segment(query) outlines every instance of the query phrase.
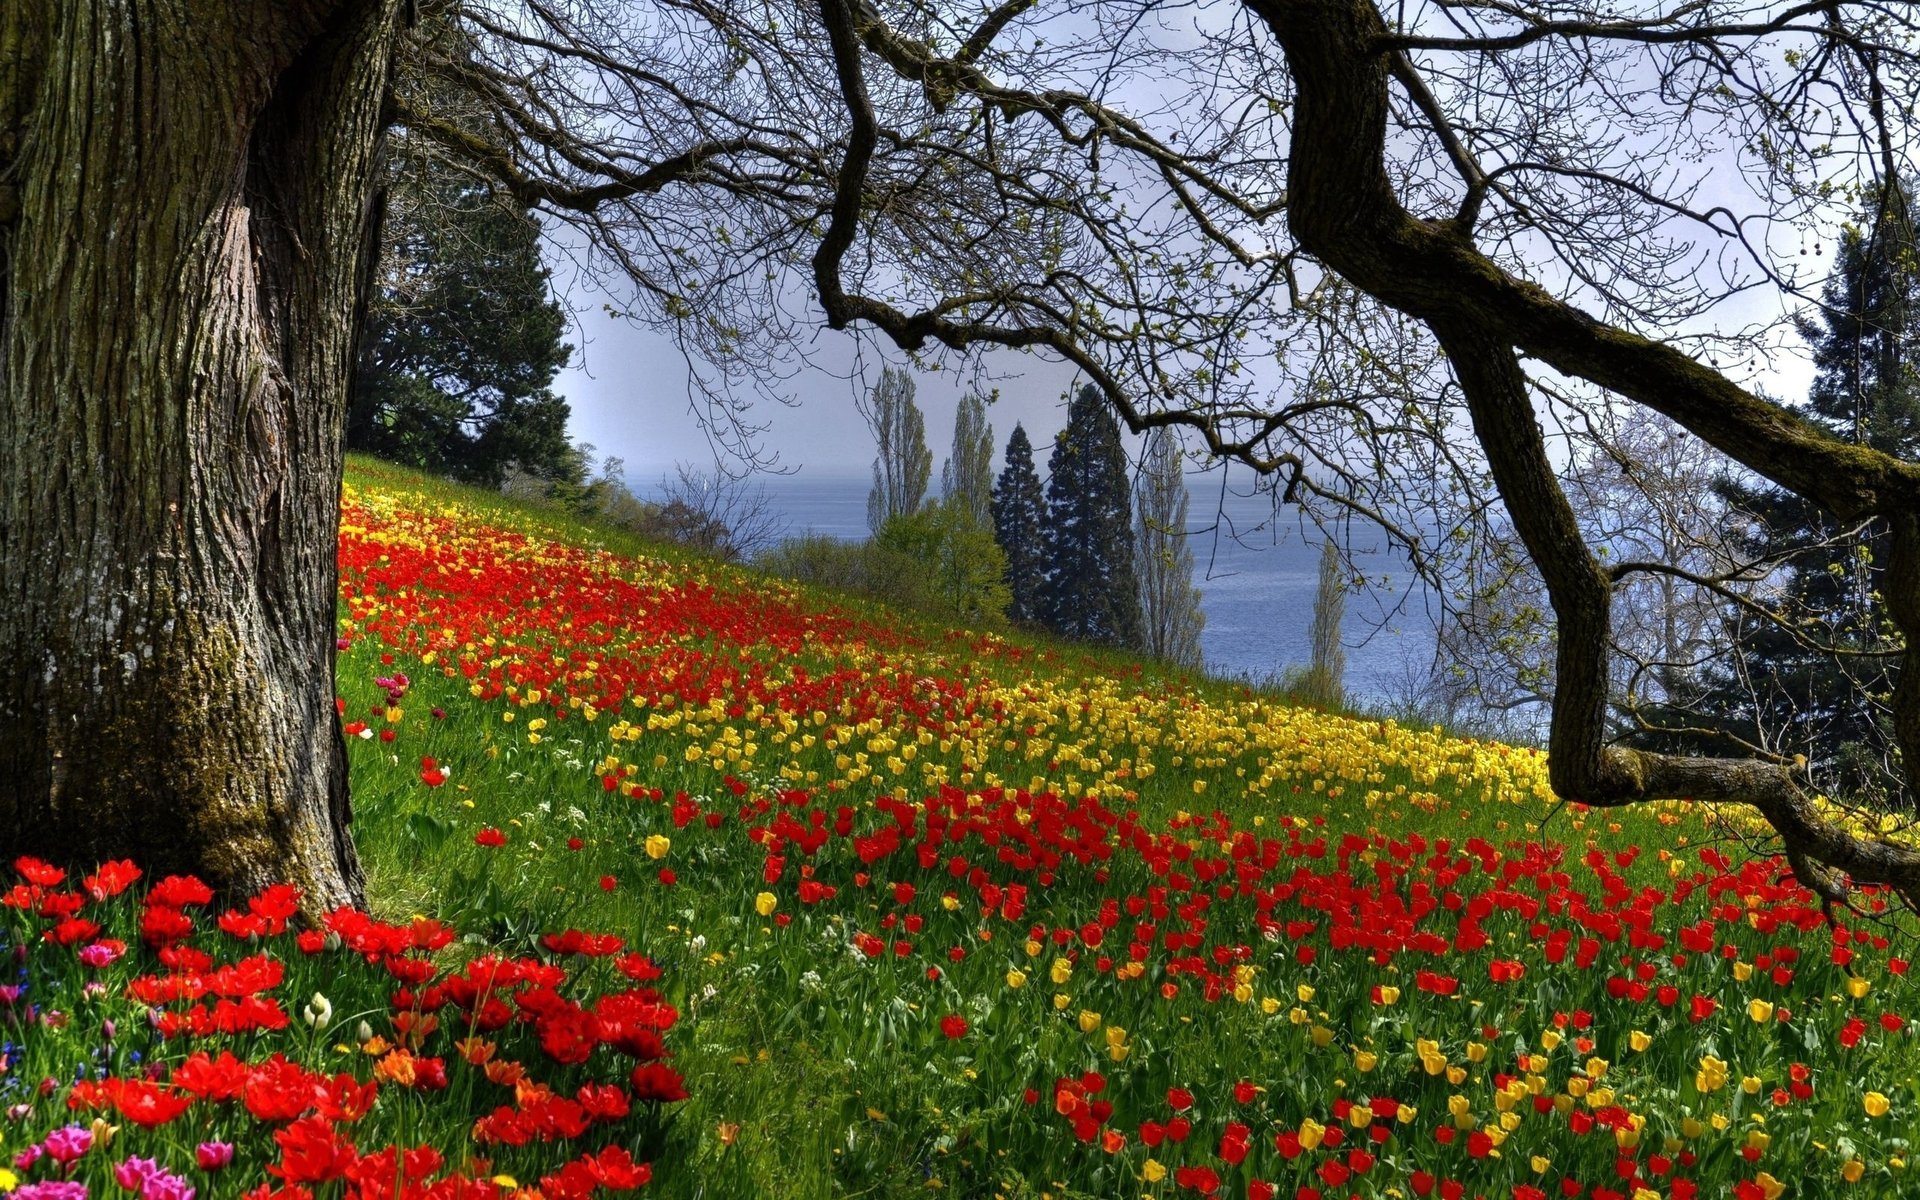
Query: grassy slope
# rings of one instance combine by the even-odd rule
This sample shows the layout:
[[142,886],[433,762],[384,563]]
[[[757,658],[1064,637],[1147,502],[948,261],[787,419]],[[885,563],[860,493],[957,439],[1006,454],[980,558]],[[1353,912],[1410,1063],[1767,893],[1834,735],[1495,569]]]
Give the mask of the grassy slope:
[[[994,771],[1010,786],[1095,787],[1193,847],[1204,843],[1184,814],[1218,809],[1234,826],[1260,835],[1484,838],[1498,847],[1545,835],[1611,856],[1649,849],[1620,868],[1632,886],[1662,886],[1690,857],[1666,861],[1651,851],[1711,835],[1697,814],[1648,809],[1591,818],[1563,812],[1543,834],[1539,796],[1502,793],[1503,779],[1534,787],[1539,761],[1526,754],[1286,709],[1276,698],[1018,634],[983,643],[865,601],[776,585],[545,510],[358,459],[349,463],[350,498],[413,509],[457,508],[467,519],[649,563],[598,566],[632,581],[696,578],[745,605],[771,593],[784,613],[842,614],[898,639],[891,645],[849,635],[805,638],[799,651],[770,652],[681,629],[660,643],[780,674],[846,668],[889,682],[905,672],[974,682],[1028,710],[971,750],[936,737],[885,785],[858,778],[829,794],[842,755],[883,737],[902,744],[898,710],[880,712],[842,747],[760,741],[760,758],[715,764],[702,748],[728,724],[756,736],[751,715],[717,715],[698,739],[676,726],[610,740],[608,728],[661,707],[553,722],[530,738],[529,721],[552,704],[478,700],[444,648],[431,663],[361,632],[338,667],[347,712],[396,737],[353,742],[356,834],[385,913],[433,912],[510,947],[562,926],[621,932],[670,967],[665,986],[687,1014],[675,1040],[693,1097],[679,1113],[678,1162],[663,1166],[660,1188],[671,1195],[901,1195],[945,1187],[966,1194],[1107,1195],[1171,1190],[1142,1180],[1143,1148],[1108,1157],[1078,1143],[1047,1110],[1023,1105],[1022,1090],[1094,1067],[1114,1076],[1110,1098],[1137,1121],[1170,1083],[1215,1090],[1242,1077],[1265,1086],[1258,1140],[1370,1082],[1445,1108],[1422,1075],[1413,1043],[1432,1035],[1457,1062],[1477,1022],[1502,1027],[1496,1055],[1530,1044],[1553,1011],[1595,1002],[1597,980],[1537,973],[1500,1011],[1413,994],[1390,1011],[1368,1003],[1369,987],[1406,978],[1346,958],[1305,965],[1222,916],[1209,940],[1252,939],[1258,971],[1247,1002],[1164,1001],[1151,987],[1080,975],[1060,986],[1044,978],[1056,950],[1022,947],[1020,923],[982,921],[970,892],[955,910],[924,902],[911,965],[864,963],[846,948],[851,930],[875,931],[896,907],[881,886],[902,870],[883,862],[865,890],[854,879],[861,866],[838,841],[820,856],[819,877],[841,886],[840,900],[809,911],[794,902],[792,869],[777,887],[763,882],[764,849],[744,835],[723,777],[745,776],[758,796],[782,784],[777,767],[816,772],[809,786],[832,804],[866,804],[895,786],[914,799],[932,790],[926,769]],[[1106,880],[1067,866],[1051,885],[1034,884],[1027,921],[1058,928],[1093,920],[1105,898],[1142,895],[1165,879],[1120,854]],[[1822,1051],[1737,1026],[1713,1040],[1668,1043],[1656,1077],[1685,1106],[1685,1081],[1701,1053],[1742,1054],[1771,1071]],[[633,785],[692,796],[703,816],[677,828],[670,805],[622,795]],[[407,670],[414,686],[391,714],[372,679]],[[929,1029],[937,1014],[966,1013],[974,1032],[950,1044]],[[1527,953],[1525,923],[1499,922],[1494,953]],[[1372,1080],[1356,1080],[1349,1051],[1374,1044],[1385,1060]],[[755,895],[769,888],[794,924],[780,929],[754,910]],[[1904,1040],[1876,1073],[1912,1076],[1919,1061]],[[644,646],[607,645],[575,660],[578,668],[620,654],[644,658]],[[472,832],[491,825],[510,835],[503,852],[475,847]],[[445,787],[421,786],[422,756],[452,768]],[[1532,1178],[1518,1154],[1480,1185]],[[1589,1178],[1605,1178],[1611,1149],[1580,1159]],[[1115,1062],[1104,1030],[1117,1025],[1132,1057]],[[1804,1130],[1795,1152],[1833,1172]],[[1858,1118],[1849,1084],[1830,1075],[1825,1083]],[[1816,1132],[1837,1120],[1838,1108],[1791,1127]],[[649,837],[672,840],[663,859],[648,857]],[[720,830],[702,828],[707,811],[728,814]],[[1301,1026],[1330,1029],[1330,1052]],[[919,879],[923,902],[937,893],[938,877]],[[1721,1178],[1748,1172],[1726,1154]],[[823,712],[822,737],[845,716]],[[1604,1052],[1628,1031],[1609,1027]],[[510,645],[481,651],[510,661]]]

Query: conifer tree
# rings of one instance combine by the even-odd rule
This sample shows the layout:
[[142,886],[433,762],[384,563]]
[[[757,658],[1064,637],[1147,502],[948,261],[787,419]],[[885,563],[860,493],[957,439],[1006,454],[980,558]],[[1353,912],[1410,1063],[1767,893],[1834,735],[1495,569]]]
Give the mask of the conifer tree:
[[[1896,681],[1896,637],[1879,592],[1887,555],[1884,532],[1876,523],[1854,532],[1792,492],[1730,479],[1720,486],[1729,506],[1751,518],[1752,533],[1740,541],[1743,554],[1788,562],[1782,585],[1764,617],[1741,609],[1731,620],[1736,653],[1691,711],[1675,715],[1672,726],[1725,731],[1720,735],[1652,733],[1637,740],[1646,746],[1724,752],[1733,739],[1806,755],[1824,785],[1852,794],[1889,795],[1901,792],[1894,740],[1884,707]],[[1842,234],[1836,263],[1816,317],[1801,320],[1801,333],[1812,349],[1817,374],[1801,414],[1838,436],[1906,459],[1920,458],[1920,366],[1912,356],[1920,330],[1920,272],[1909,186],[1895,181]]]
[[877,451],[873,471],[874,484],[868,499],[868,528],[876,534],[894,517],[912,514],[922,506],[931,474],[932,455],[926,444],[924,416],[914,401],[915,385],[911,375],[902,368],[886,367],[871,392],[863,413],[876,439]]
[[1097,387],[1083,386],[1070,403],[1066,429],[1057,437],[1050,461],[1045,525],[1046,569],[1041,618],[1046,627],[1065,637],[1104,645],[1138,648],[1143,644],[1139,584],[1134,564],[1131,509],[1126,457],[1115,417]]
[[387,159],[388,197],[378,272],[362,330],[346,430],[348,447],[483,486],[499,487],[511,466],[545,480],[577,485],[583,482],[567,436],[568,403],[550,389],[555,376],[572,351],[561,339],[567,316],[550,295],[549,273],[540,260],[540,225],[530,212],[426,154],[410,154],[402,140]]
[[1147,654],[1195,670],[1204,664],[1200,636],[1205,623],[1200,591],[1192,584],[1194,557],[1186,535],[1189,498],[1182,471],[1183,459],[1174,433],[1165,429],[1152,438],[1136,499],[1135,545],[1144,639],[1142,647]]
[[954,502],[983,530],[992,526],[991,501],[993,485],[992,458],[992,429],[986,418],[986,400],[971,389],[961,397],[956,412],[952,454],[943,465],[943,497]]
[[1032,445],[1023,427],[1017,423],[1005,448],[1005,466],[992,490],[991,507],[995,536],[1006,558],[1006,579],[1011,597],[1006,616],[1018,622],[1039,622],[1046,563],[1044,537],[1046,511],[1042,488],[1033,460]]

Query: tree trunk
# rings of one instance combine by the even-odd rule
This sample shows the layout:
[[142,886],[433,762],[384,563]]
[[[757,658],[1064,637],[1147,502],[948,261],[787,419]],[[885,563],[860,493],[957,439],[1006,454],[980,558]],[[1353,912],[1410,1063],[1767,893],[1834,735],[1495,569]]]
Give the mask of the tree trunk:
[[189,871],[238,890],[284,880],[302,886],[313,909],[359,900],[363,882],[347,831],[346,758],[333,701],[336,550],[343,429],[357,307],[366,286],[370,193],[398,0],[220,3],[203,0],[9,0],[0,16],[0,846],[80,862],[127,854],[154,872]]

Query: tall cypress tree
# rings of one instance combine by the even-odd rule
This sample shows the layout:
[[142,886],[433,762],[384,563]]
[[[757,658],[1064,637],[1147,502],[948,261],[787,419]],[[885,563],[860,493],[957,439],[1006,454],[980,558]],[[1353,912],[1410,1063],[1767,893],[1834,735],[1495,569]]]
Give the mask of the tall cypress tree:
[[[1772,619],[1742,610],[1732,619],[1737,661],[1714,678],[1693,711],[1660,715],[1657,724],[1723,730],[1720,736],[1650,734],[1635,739],[1653,748],[1724,750],[1732,737],[1806,755],[1826,786],[1857,795],[1897,795],[1900,789],[1893,738],[1877,696],[1889,695],[1896,681],[1896,636],[1878,594],[1886,556],[1884,531],[1874,524],[1856,534],[1797,495],[1763,484],[1728,479],[1720,488],[1730,506],[1750,516],[1754,531],[1739,548],[1750,557],[1774,556],[1787,562],[1781,587],[1769,604]],[[1860,225],[1843,230],[1835,267],[1816,317],[1800,321],[1801,334],[1812,350],[1817,376],[1801,414],[1838,436],[1911,460],[1920,455],[1920,381],[1912,355],[1920,330],[1920,266],[1907,186],[1893,180],[1863,213]]]
[[1055,441],[1046,490],[1046,571],[1041,617],[1046,626],[1065,637],[1106,645],[1138,648],[1142,643],[1142,621],[1133,552],[1130,487],[1118,423],[1097,387],[1083,386],[1070,402],[1067,426]]
[[1041,619],[1041,599],[1045,581],[1046,551],[1044,540],[1046,512],[1041,483],[1034,465],[1032,445],[1023,427],[1017,423],[1005,448],[1005,466],[992,490],[991,507],[995,536],[1006,557],[1006,580],[1012,597],[1006,615],[1019,622],[1035,622]]

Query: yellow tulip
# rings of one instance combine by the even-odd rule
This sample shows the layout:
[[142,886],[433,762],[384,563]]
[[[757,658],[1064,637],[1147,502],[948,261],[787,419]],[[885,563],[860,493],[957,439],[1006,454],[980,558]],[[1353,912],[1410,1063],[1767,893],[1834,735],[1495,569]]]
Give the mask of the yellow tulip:
[[1841,1169],[1842,1178],[1849,1183],[1858,1183],[1864,1175],[1865,1165],[1863,1161],[1853,1157],[1844,1163]]
[[1863,1105],[1869,1117],[1878,1118],[1886,1115],[1890,1108],[1890,1101],[1885,1095],[1876,1091],[1870,1091],[1863,1096]]
[[1750,1000],[1748,1006],[1748,1013],[1752,1021],[1756,1023],[1763,1023],[1773,1018],[1774,1006],[1770,1003],[1762,999],[1757,998]]
[[666,836],[658,834],[651,834],[644,840],[644,849],[649,858],[657,860],[663,858],[669,853],[671,846],[671,839]]
[[1149,1157],[1142,1165],[1141,1176],[1146,1182],[1155,1183],[1164,1179],[1168,1173],[1166,1167],[1155,1159]]
[[1005,980],[1007,986],[1012,989],[1018,989],[1024,987],[1028,978],[1026,974],[1016,969],[1011,969],[1006,973]]
[[1629,1044],[1631,1049],[1636,1052],[1643,1052],[1650,1047],[1653,1038],[1648,1034],[1639,1030],[1632,1030],[1629,1035]]
[[761,891],[755,898],[754,906],[758,915],[765,917],[773,916],[778,904],[778,898],[771,892]]

